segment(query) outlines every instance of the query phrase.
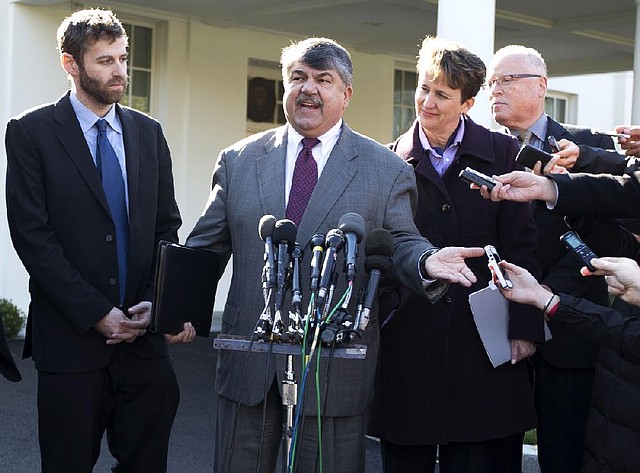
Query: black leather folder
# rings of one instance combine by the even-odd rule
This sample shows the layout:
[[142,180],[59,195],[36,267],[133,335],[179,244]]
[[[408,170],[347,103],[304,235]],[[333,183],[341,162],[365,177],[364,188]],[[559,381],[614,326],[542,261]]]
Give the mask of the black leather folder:
[[217,286],[221,268],[218,255],[212,251],[204,249],[192,248],[182,245],[165,241],[161,241],[158,248],[158,254],[155,275],[154,299],[152,308],[151,331],[158,333],[175,334],[181,331],[185,322],[191,322],[195,329],[198,336],[209,336]]

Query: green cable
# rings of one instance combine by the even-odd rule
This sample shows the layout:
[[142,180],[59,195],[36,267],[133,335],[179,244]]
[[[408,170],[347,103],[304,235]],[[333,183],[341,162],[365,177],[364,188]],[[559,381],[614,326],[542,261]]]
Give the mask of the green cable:
[[320,370],[321,348],[322,343],[318,348],[317,361],[316,372],[315,376],[316,380],[317,407],[318,438],[318,444],[319,452],[318,450],[319,460],[319,473],[323,473],[322,446],[322,428],[321,424],[322,420],[321,415],[321,406],[320,385],[319,374]]
[[[307,316],[305,321],[304,332],[302,343],[302,349],[301,360],[304,360],[306,355],[306,342],[308,334],[309,322],[309,312],[313,309],[314,294],[311,294],[311,296],[307,311]],[[293,460],[295,459],[296,448],[298,439],[297,434],[295,437],[296,441],[292,444],[292,452],[290,456],[291,462],[289,465],[289,472],[293,473],[293,467],[295,463]],[[305,363],[302,363],[302,367],[304,368]],[[293,431],[292,434],[293,437]]]
[[[320,373],[321,350],[322,344],[321,342],[318,347],[316,369],[315,377],[316,385],[317,409],[318,440],[319,469],[319,473],[323,473],[322,446],[322,425],[321,406],[320,383],[319,375]],[[350,294],[352,289],[351,283],[341,298],[326,318],[327,323],[331,318],[344,301]]]

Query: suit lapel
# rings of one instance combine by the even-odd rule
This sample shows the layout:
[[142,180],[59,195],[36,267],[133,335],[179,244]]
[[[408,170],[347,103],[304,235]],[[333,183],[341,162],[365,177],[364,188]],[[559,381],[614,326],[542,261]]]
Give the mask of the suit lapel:
[[353,132],[347,125],[343,124],[341,134],[332,151],[314,189],[298,230],[298,242],[304,245],[309,241],[314,233],[320,229],[327,216],[354,177],[357,172],[357,167],[351,162],[358,154]]
[[140,143],[139,130],[134,121],[132,113],[116,104],[116,110],[119,116],[122,126],[123,132],[123,139],[125,151],[125,161],[127,169],[127,181],[129,201],[129,212],[130,218],[134,214],[133,209],[137,209],[138,199],[138,181],[140,162]]
[[[548,117],[547,126],[547,136],[551,135],[555,137],[558,141],[562,139],[567,139],[571,140],[572,138],[567,130],[559,123],[554,120],[550,117]],[[546,139],[544,142],[543,150],[551,154],[551,148]]]
[[55,132],[55,134],[87,185],[104,208],[106,212],[110,215],[107,201],[94,162],[79,124],[70,102],[68,94],[56,103],[53,115],[53,120],[58,123],[59,127]]
[[277,130],[265,144],[265,154],[257,158],[257,170],[258,192],[262,206],[265,215],[274,215],[277,219],[284,218],[285,212],[284,186],[285,176],[285,167],[287,146],[286,145],[286,127],[277,128]]

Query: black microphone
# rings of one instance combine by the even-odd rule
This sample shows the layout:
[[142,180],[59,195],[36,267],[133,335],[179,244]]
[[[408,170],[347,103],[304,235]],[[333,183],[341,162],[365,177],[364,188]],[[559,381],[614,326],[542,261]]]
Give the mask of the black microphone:
[[346,242],[344,268],[347,281],[353,281],[356,276],[356,262],[358,250],[358,245],[361,241],[365,232],[365,222],[362,216],[354,212],[350,212],[343,215],[339,221],[339,229],[343,232]]
[[276,284],[275,311],[273,330],[273,335],[276,339],[280,338],[283,332],[282,319],[281,313],[285,295],[288,285],[288,278],[291,252],[293,249],[297,233],[297,228],[291,220],[283,219],[276,222],[273,232],[273,240],[278,246]]
[[312,249],[310,283],[310,289],[311,293],[317,292],[318,288],[322,265],[322,261],[324,249],[325,235],[320,233],[315,233],[312,237],[309,243]]
[[275,286],[275,254],[272,237],[273,232],[276,222],[276,218],[272,215],[265,215],[259,220],[258,230],[260,238],[265,242],[264,263],[262,278],[263,295],[265,302],[265,307],[261,315],[254,331],[255,336],[259,339],[267,339],[271,335],[273,323],[271,316],[271,306],[270,302],[272,295],[271,289]]
[[302,297],[300,271],[300,265],[303,255],[301,246],[296,241],[291,255],[292,261],[292,275],[291,279],[292,297],[292,303],[293,311],[289,313],[289,324],[287,330],[287,338],[291,341],[298,342],[303,335],[301,311]]
[[365,269],[369,274],[369,278],[361,307],[359,308],[355,323],[355,327],[359,334],[363,333],[369,321],[370,311],[373,305],[379,283],[382,275],[391,270],[392,264],[392,258],[394,247],[393,239],[389,231],[383,228],[379,228],[371,231],[367,237],[365,243]]
[[322,269],[317,297],[317,307],[322,311],[327,299],[328,293],[335,271],[335,266],[337,254],[342,248],[344,244],[344,236],[342,231],[338,229],[332,229],[327,234],[325,242],[326,251]]
[[302,297],[300,275],[300,264],[302,257],[302,249],[300,245],[296,242],[291,255],[293,264],[292,265],[292,304],[295,308],[299,309],[302,301]]
[[261,239],[265,242],[264,262],[263,279],[262,277],[263,287],[265,291],[271,288],[275,285],[275,255],[272,236],[276,222],[276,218],[272,215],[264,215],[260,220],[258,230]]

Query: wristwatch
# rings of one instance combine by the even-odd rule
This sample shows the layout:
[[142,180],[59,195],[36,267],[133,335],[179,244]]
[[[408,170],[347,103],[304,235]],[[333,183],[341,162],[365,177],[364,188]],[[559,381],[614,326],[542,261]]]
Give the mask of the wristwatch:
[[425,280],[431,280],[433,279],[428,273],[425,266],[425,262],[427,258],[440,251],[440,248],[433,248],[426,251],[420,256],[419,263],[419,268],[420,276]]

